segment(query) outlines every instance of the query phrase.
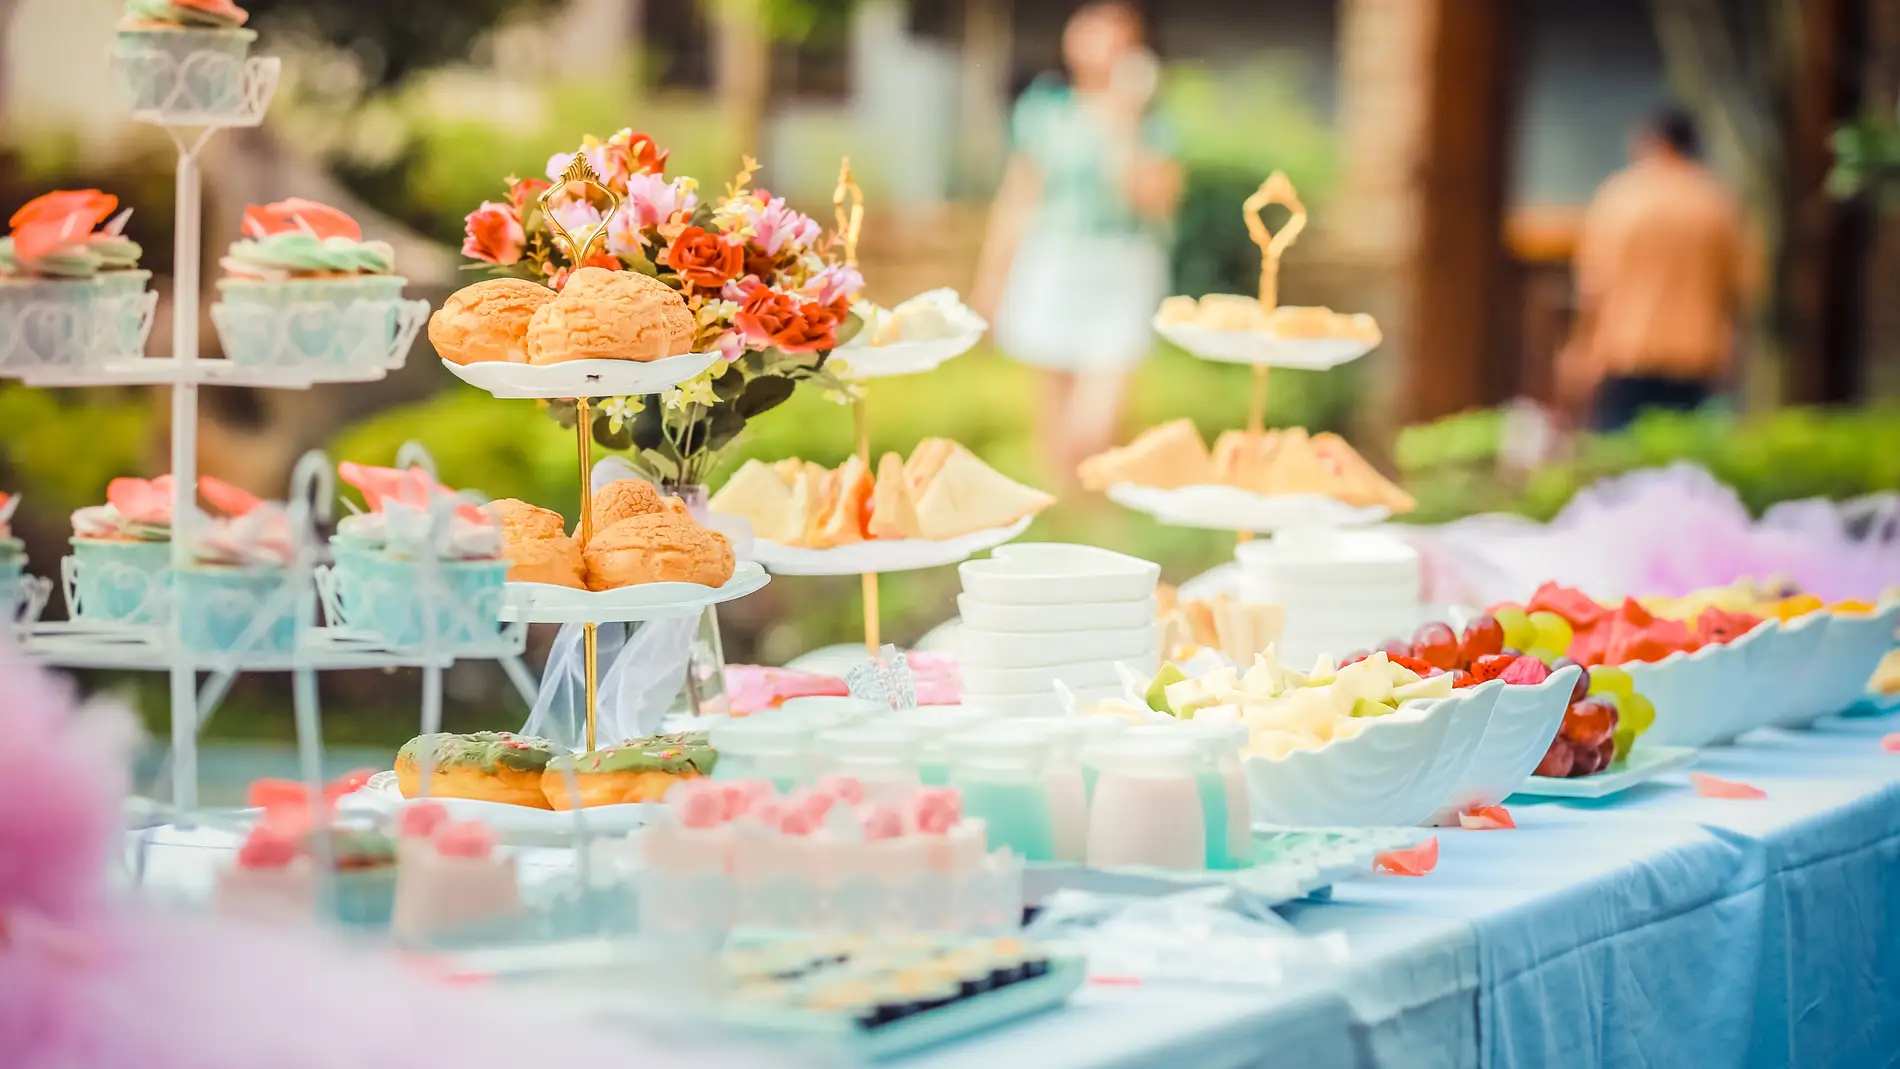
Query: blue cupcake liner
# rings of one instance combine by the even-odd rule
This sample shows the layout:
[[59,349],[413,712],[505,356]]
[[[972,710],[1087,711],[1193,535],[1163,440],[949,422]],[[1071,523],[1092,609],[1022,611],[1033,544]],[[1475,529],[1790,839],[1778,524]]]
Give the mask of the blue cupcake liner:
[[[180,639],[186,648],[201,652],[240,652],[285,653],[294,651],[301,626],[298,616],[300,599],[291,585],[298,581],[288,569],[277,567],[243,567],[196,565],[175,571],[172,585],[178,607]],[[269,614],[261,623],[260,614]]]
[[501,628],[499,617],[509,563],[506,559],[436,562],[440,586],[431,612],[422,585],[422,563],[380,551],[370,551],[332,539],[336,598],[347,626],[371,634],[392,647],[422,644],[433,629],[435,641],[446,646],[489,643],[498,639]]
[[77,604],[71,607],[77,619],[128,624],[155,624],[167,621],[171,580],[171,543],[167,541],[117,541],[72,537],[73,586]]
[[405,280],[395,275],[275,280],[224,279],[218,283],[221,299],[211,312],[227,359],[246,366],[329,367],[364,364],[382,367],[395,343],[400,328],[400,299]]
[[146,112],[180,115],[239,116],[248,108],[244,84],[244,67],[256,32],[244,29],[182,28],[120,29],[113,51],[115,75],[123,101],[133,113]]

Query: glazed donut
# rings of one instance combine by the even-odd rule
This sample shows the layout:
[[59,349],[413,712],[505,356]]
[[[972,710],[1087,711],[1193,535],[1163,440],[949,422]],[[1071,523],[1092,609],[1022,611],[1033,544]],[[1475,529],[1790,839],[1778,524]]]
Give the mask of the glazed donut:
[[567,772],[573,769],[582,807],[660,801],[675,782],[710,774],[718,755],[709,744],[706,731],[639,738],[593,752],[557,756],[548,762],[540,780],[546,806],[560,811],[574,808]]
[[430,782],[430,796],[500,802],[547,810],[549,802],[541,787],[542,776],[551,758],[563,751],[549,740],[505,732],[478,732],[464,735],[441,733],[416,737],[401,747],[395,765],[399,787],[405,798],[420,797],[421,764],[425,748],[434,745],[434,769]]

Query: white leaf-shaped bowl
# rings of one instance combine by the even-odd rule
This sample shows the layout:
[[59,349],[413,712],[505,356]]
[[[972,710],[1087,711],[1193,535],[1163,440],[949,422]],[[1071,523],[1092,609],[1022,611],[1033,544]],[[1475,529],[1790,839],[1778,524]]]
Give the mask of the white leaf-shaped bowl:
[[1817,719],[1843,711],[1865,697],[1870,677],[1879,663],[1895,646],[1895,632],[1900,623],[1900,602],[1888,602],[1869,614],[1823,613],[1826,617],[1825,630],[1808,662],[1808,669],[1798,688],[1808,700],[1806,706],[1789,710],[1783,722],[1803,727]]
[[1333,741],[1318,749],[1293,751],[1278,760],[1250,756],[1244,761],[1255,822],[1290,827],[1410,826],[1423,822],[1444,804],[1466,771],[1484,735],[1503,686],[1484,685],[1455,692],[1452,697],[1411,703],[1395,713],[1377,718],[1355,737]]
[[1457,824],[1458,814],[1477,806],[1498,804],[1520,787],[1539,764],[1561,726],[1575,682],[1583,670],[1578,666],[1565,666],[1537,685],[1507,685],[1495,679],[1479,686],[1501,688],[1482,740],[1449,798],[1428,822],[1437,825]]
[[1160,570],[1158,564],[1098,547],[1059,543],[1017,543],[997,548],[989,559],[966,561],[958,567],[964,593],[993,605],[1048,605],[1141,600],[1154,596]]
[[1732,701],[1748,701],[1748,682],[1743,667],[1745,650],[1737,651],[1732,644],[1711,644],[1692,652],[1676,651],[1658,662],[1631,662],[1620,665],[1632,678],[1634,690],[1655,705],[1656,723],[1638,740],[1637,745],[1701,748],[1736,735],[1736,715],[1728,708]]
[[1773,633],[1754,665],[1760,685],[1756,690],[1761,707],[1759,715],[1764,723],[1788,726],[1804,726],[1825,713],[1808,689],[1809,680],[1814,678],[1815,665],[1830,626],[1832,613],[1815,612],[1784,622],[1773,622]]

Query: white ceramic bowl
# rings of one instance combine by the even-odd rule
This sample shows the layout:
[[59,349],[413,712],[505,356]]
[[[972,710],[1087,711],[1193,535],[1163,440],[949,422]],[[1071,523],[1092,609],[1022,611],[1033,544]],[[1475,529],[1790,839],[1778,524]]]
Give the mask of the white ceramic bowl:
[[1637,741],[1637,746],[1647,745],[1701,748],[1736,736],[1741,717],[1730,708],[1731,703],[1751,701],[1751,682],[1744,668],[1746,650],[1736,650],[1732,644],[1708,645],[1692,653],[1676,652],[1655,663],[1632,662],[1619,665],[1631,675],[1635,691],[1649,699],[1656,709],[1656,723]]
[[964,592],[978,599],[996,605],[1057,605],[1115,601],[1139,601],[1153,596],[1159,576],[1158,564],[1093,546],[1052,543],[1029,543],[999,547],[990,558],[965,562],[958,567]]
[[1764,704],[1760,714],[1766,723],[1790,727],[1805,726],[1822,714],[1808,688],[1821,647],[1829,628],[1831,613],[1815,612],[1787,621],[1773,623],[1775,632],[1757,662],[1759,700]]
[[[973,704],[977,698],[987,696],[1016,696],[1053,694],[1054,685],[1058,680],[1075,691],[1120,687],[1120,678],[1113,660],[1088,661],[1031,668],[992,668],[961,663],[960,668],[965,704]],[[1151,650],[1139,657],[1122,661],[1136,674],[1151,675],[1159,669],[1157,653]]]
[[959,636],[958,659],[961,668],[1031,668],[1087,662],[1120,660],[1139,661],[1151,655],[1158,645],[1158,626],[1151,622],[1143,626],[1116,630],[1077,630],[1065,632],[1019,632],[979,630],[965,625]]
[[1250,756],[1244,761],[1255,822],[1294,827],[1409,826],[1424,822],[1446,802],[1468,768],[1487,729],[1503,686],[1486,685],[1457,691],[1449,698],[1411,703],[1394,714],[1380,717],[1352,738],[1336,740],[1316,750],[1294,750],[1278,760]]
[[1578,666],[1567,666],[1551,674],[1543,683],[1531,686],[1509,685],[1493,679],[1472,690],[1496,686],[1501,689],[1486,730],[1467,768],[1447,800],[1428,822],[1437,825],[1455,824],[1459,814],[1477,806],[1497,804],[1514,792],[1536,769],[1561,726],[1575,682],[1583,670]]
[[1717,656],[1718,670],[1735,677],[1717,680],[1727,699],[1708,714],[1718,730],[1716,741],[1729,741],[1774,722],[1778,707],[1788,699],[1789,679],[1772,674],[1783,649],[1804,639],[1805,632],[1788,633],[1779,620],[1766,620],[1727,645],[1726,652]]
[[1016,605],[992,603],[968,594],[958,596],[960,618],[964,627],[986,631],[1017,632],[1058,632],[1089,629],[1124,629],[1153,624],[1157,620],[1158,602],[1152,595],[1138,600],[1047,605]]
[[1804,689],[1812,695],[1813,705],[1804,712],[1804,723],[1840,712],[1865,697],[1870,678],[1881,660],[1895,647],[1895,628],[1900,625],[1900,601],[1882,605],[1873,614],[1855,615],[1829,613],[1826,630],[1810,663],[1812,668]]

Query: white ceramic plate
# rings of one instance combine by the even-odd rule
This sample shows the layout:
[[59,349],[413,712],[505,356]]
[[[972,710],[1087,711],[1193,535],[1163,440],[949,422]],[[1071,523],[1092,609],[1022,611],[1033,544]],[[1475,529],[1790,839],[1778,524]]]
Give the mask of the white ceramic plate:
[[845,362],[846,379],[861,380],[924,373],[934,370],[948,361],[969,351],[980,341],[988,328],[979,318],[979,325],[954,337],[912,341],[900,341],[883,345],[852,343],[833,351],[834,355]]
[[1516,793],[1530,796],[1587,799],[1603,798],[1692,764],[1699,752],[1691,747],[1644,746],[1636,746],[1624,761],[1594,775],[1572,778],[1528,777]]
[[1107,497],[1127,508],[1146,513],[1166,524],[1193,528],[1261,532],[1304,527],[1349,527],[1381,522],[1391,514],[1382,506],[1358,507],[1318,494],[1264,495],[1227,485],[1199,484],[1165,490],[1122,482],[1108,488]]
[[500,618],[505,622],[524,620],[531,623],[585,623],[630,622],[694,615],[709,605],[721,603],[754,593],[769,582],[770,577],[757,562],[739,561],[730,580],[718,588],[688,583],[664,583],[644,584],[596,592],[548,584],[510,583]]
[[803,548],[765,540],[754,540],[751,557],[773,574],[816,576],[898,572],[937,567],[962,562],[976,553],[995,548],[1019,536],[1034,519],[1027,516],[1012,525],[989,529],[939,541],[920,539],[874,540],[828,549]]
[[1339,338],[1287,339],[1255,331],[1225,331],[1191,325],[1163,323],[1157,314],[1153,322],[1154,328],[1161,336],[1195,356],[1209,361],[1310,370],[1325,370],[1354,360],[1371,351],[1376,345],[1360,340]]
[[964,562],[958,569],[965,593],[994,605],[1052,605],[1110,601],[1133,601],[1153,597],[1159,576],[1159,564],[1092,546],[1055,543],[1031,543],[1001,547],[988,559]]
[[1058,632],[1096,628],[1120,630],[1154,624],[1158,617],[1158,600],[1152,596],[1139,600],[1049,605],[1020,605],[994,604],[964,593],[957,598],[962,627],[987,631],[1020,632]]
[[[573,834],[577,827],[573,811],[544,810],[498,802],[456,798],[435,798],[454,820],[480,820],[511,841],[553,839]],[[622,834],[656,820],[666,807],[660,803],[634,803],[591,807],[581,810],[589,832],[606,835]],[[423,799],[407,799],[401,793],[394,770],[376,773],[362,789],[346,797],[340,808],[363,807],[387,813],[396,811]]]
[[543,365],[490,361],[459,365],[443,359],[443,366],[462,380],[497,397],[506,399],[601,397],[651,394],[697,377],[719,359],[719,353],[693,353],[646,362],[627,360],[579,360]]
[[1471,761],[1492,717],[1502,685],[1493,689],[1488,684],[1454,692],[1450,698],[1412,702],[1397,712],[1377,718],[1357,735],[1310,750],[1295,750],[1278,760],[1247,756],[1244,761],[1255,822],[1288,827],[1411,826],[1425,821],[1447,801]]
[[1152,623],[1134,628],[1030,632],[993,631],[976,629],[966,625],[961,631],[957,654],[961,665],[979,665],[992,668],[1029,668],[1101,660],[1121,660],[1136,661],[1152,656],[1158,645],[1158,626]]
[[1427,822],[1442,826],[1458,824],[1458,815],[1474,807],[1499,803],[1519,788],[1540,763],[1562,723],[1571,693],[1582,668],[1568,665],[1535,686],[1508,685],[1496,680],[1480,685],[1501,687],[1494,711],[1470,763],[1447,801]]

